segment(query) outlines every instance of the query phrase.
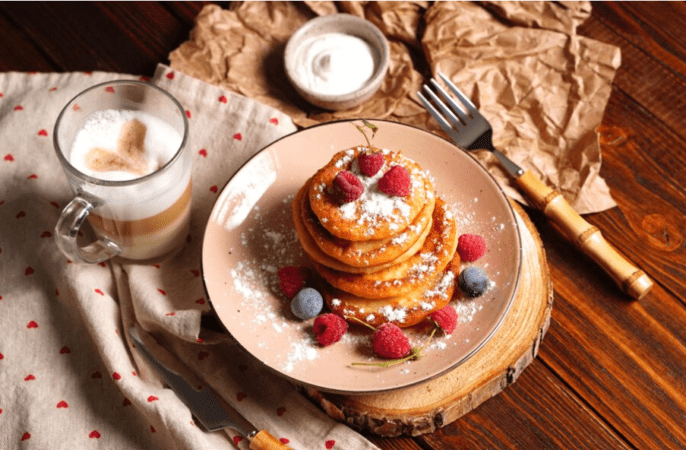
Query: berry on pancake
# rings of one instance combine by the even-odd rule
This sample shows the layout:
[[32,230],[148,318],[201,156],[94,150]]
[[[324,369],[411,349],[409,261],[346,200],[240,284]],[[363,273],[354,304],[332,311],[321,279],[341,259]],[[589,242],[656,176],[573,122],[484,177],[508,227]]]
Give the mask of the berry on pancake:
[[366,152],[368,153],[363,153],[358,156],[358,165],[361,173],[366,176],[369,177],[376,175],[383,165],[385,161],[383,155],[379,152]]
[[361,196],[364,191],[364,187],[360,180],[352,173],[346,170],[341,170],[336,176],[333,181],[333,188],[335,196],[343,203],[348,203],[357,200]]
[[405,167],[398,165],[394,165],[388,170],[378,182],[378,188],[384,193],[393,196],[405,197],[405,196],[409,195],[411,184],[411,178],[409,172]]

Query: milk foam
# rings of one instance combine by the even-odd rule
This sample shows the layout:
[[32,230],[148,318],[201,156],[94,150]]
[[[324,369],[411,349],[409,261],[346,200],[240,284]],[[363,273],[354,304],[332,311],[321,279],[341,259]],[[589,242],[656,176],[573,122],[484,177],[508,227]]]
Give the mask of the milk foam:
[[143,176],[138,174],[115,170],[109,171],[96,171],[89,168],[86,163],[86,156],[91,149],[100,148],[113,152],[117,150],[116,146],[122,127],[125,123],[135,119],[144,124],[147,129],[145,136],[143,157],[148,165],[148,173],[152,173],[168,162],[179,148],[182,141],[182,135],[168,123],[150,114],[138,111],[120,110],[105,110],[95,112],[89,116],[76,134],[69,158],[70,162],[75,168],[89,176],[103,180],[116,181],[130,180]]
[[[132,120],[138,120],[146,126],[143,157],[148,162],[150,173],[154,172],[171,160],[182,144],[183,138],[179,132],[165,121],[145,112],[124,110],[105,110],[96,112],[87,117],[84,123],[76,134],[69,158],[71,164],[80,171],[94,178],[109,181],[121,181],[139,179],[142,175],[119,171],[93,171],[86,166],[86,156],[92,148],[100,148],[110,151],[116,151],[117,142],[123,125]],[[137,184],[125,186],[107,186],[89,183],[87,192],[105,201],[97,210],[101,215],[116,220],[138,220],[156,215],[173,205],[190,184],[191,172],[185,163],[181,161],[152,179],[146,179]]]

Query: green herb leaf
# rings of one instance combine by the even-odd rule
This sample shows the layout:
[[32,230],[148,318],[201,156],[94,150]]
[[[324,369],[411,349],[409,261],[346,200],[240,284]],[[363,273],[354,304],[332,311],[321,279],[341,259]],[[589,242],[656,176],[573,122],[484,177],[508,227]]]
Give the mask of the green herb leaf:
[[374,137],[376,132],[378,131],[378,127],[372,123],[364,119],[362,119],[363,126],[357,125],[355,125],[358,130],[362,133],[366,141],[369,148],[373,147],[372,146],[371,141],[367,135],[364,128],[368,128],[372,130],[372,134],[371,139],[373,140]]

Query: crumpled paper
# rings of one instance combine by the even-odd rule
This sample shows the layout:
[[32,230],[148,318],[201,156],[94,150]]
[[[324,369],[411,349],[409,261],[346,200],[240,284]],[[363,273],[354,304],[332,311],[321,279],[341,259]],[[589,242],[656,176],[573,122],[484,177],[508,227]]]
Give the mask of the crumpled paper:
[[[416,93],[427,80],[439,71],[446,75],[468,95],[494,127],[494,145],[527,171],[531,170],[550,186],[560,191],[580,214],[602,211],[615,205],[605,181],[600,177],[601,155],[596,128],[601,122],[621,56],[618,48],[578,35],[575,29],[590,16],[591,2],[307,2],[233,2],[231,11],[210,4],[201,11],[188,40],[170,54],[171,67],[195,77],[265,103],[289,115],[297,126],[304,127],[328,121],[355,118],[379,118],[411,124],[446,136],[417,99]],[[343,12],[363,17],[375,24],[388,38],[391,50],[390,68],[379,91],[364,104],[344,111],[329,112],[310,105],[298,96],[286,80],[282,57],[287,40],[296,29],[314,16]],[[510,197],[527,204],[489,152],[479,151],[473,155],[490,171]]]

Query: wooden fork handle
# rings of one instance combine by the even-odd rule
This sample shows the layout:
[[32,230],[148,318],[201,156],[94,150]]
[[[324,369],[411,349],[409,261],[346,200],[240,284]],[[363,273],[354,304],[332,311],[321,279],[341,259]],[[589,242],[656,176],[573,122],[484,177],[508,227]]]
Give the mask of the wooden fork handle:
[[285,444],[265,430],[261,430],[254,436],[249,445],[250,450],[293,450]]
[[560,193],[552,189],[546,185],[530,171],[526,172],[516,179],[516,183],[532,202],[538,208],[561,229],[564,234],[583,252],[589,256],[601,266],[615,281],[624,292],[636,299],[642,298],[653,286],[653,282],[642,270],[638,269],[605,240],[599,229],[585,221],[571,206]]

